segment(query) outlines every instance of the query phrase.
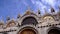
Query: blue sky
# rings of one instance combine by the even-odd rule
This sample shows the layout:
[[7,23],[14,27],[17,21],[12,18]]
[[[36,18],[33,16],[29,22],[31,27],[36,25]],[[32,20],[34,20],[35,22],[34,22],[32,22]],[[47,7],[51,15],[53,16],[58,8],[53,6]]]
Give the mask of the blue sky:
[[60,5],[59,2],[60,4],[60,0],[0,0],[0,19],[1,21],[2,17],[1,17],[2,15],[4,20],[6,20],[6,17],[9,16],[10,16],[10,18],[14,17],[16,20],[17,15],[19,14],[23,15],[24,13],[28,8],[29,5],[30,9],[34,11],[35,12],[37,12],[38,8],[40,9],[42,14],[44,13],[44,8],[48,9],[47,10],[47,11],[51,11],[50,10],[51,5],[57,12],[58,8],[58,5]]

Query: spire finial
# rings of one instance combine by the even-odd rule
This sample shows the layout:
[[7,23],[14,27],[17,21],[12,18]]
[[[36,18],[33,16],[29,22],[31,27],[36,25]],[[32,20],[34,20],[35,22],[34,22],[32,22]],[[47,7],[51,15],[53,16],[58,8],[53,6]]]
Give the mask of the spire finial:
[[27,7],[28,9],[25,14],[30,14],[30,10],[31,11],[29,6]]
[[3,16],[1,16],[1,20],[3,20]]
[[12,17],[12,20],[14,20],[14,17]]
[[58,6],[59,10],[58,13],[60,17],[60,5]]
[[3,17],[3,16],[0,17],[3,19],[0,20],[2,24],[3,22],[4,24]]
[[20,18],[21,16],[22,15],[18,14],[17,18]]
[[53,7],[51,5],[51,13],[54,13],[55,11]]
[[39,7],[38,9],[38,14],[41,14]]
[[11,17],[7,16],[7,21],[11,19],[9,18]]
[[59,13],[60,11],[60,5],[58,7],[59,9]]
[[44,8],[45,13],[47,14],[46,8]]
[[27,9],[30,10],[30,6],[29,5]]

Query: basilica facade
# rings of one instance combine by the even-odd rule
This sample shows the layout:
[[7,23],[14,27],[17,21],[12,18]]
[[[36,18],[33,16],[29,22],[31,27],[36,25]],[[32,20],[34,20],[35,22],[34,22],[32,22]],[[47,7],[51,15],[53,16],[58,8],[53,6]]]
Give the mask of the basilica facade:
[[37,11],[37,13],[35,13],[31,10],[25,10],[27,11],[23,14],[25,15],[20,16],[22,15],[18,14],[17,19],[12,19],[14,18],[10,19],[10,17],[7,17],[7,20],[5,25],[3,20],[0,21],[0,34],[60,34],[60,9],[56,14],[55,11],[52,7],[50,12],[52,13],[49,13],[45,11],[45,14],[43,15],[42,16],[40,10]]

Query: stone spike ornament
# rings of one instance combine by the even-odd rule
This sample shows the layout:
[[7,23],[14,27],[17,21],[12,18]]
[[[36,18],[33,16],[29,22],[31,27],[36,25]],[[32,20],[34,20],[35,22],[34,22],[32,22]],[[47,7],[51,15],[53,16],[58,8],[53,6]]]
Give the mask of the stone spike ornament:
[[29,5],[27,8],[29,10],[31,10]]
[[44,10],[46,15],[48,13],[45,7]]
[[30,14],[31,14],[30,10],[31,12],[30,7],[28,7],[28,9],[25,14],[29,15]]
[[38,14],[41,14],[40,10],[38,8]]
[[60,13],[60,6],[58,6],[59,10]]
[[7,21],[11,19],[9,18],[11,17],[7,16]]
[[51,9],[51,13],[55,12],[54,8],[52,6]]
[[22,15],[18,14],[17,18],[20,18],[21,16]]

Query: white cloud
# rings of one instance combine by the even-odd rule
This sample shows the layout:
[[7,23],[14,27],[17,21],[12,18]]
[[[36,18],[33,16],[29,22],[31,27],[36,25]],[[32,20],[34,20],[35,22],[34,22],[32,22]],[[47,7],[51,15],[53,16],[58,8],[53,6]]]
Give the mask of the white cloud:
[[48,4],[54,7],[57,2],[55,1],[57,0],[41,0],[43,3]]
[[46,7],[43,3],[39,1],[31,0],[33,4],[40,8],[46,8]]
[[31,0],[31,1],[35,6],[36,4],[36,8],[40,8],[41,12],[42,10],[43,12],[45,7],[50,13],[50,9],[51,5],[55,10],[57,10],[56,7],[58,7],[58,6],[60,2],[60,0],[40,0],[42,1],[36,0]]
[[44,8],[45,8],[47,7],[38,0],[38,1],[31,0],[34,5],[35,5],[38,10],[38,8],[43,12],[44,12]]

